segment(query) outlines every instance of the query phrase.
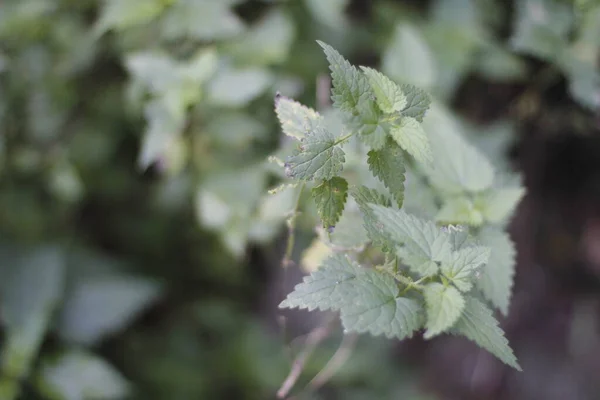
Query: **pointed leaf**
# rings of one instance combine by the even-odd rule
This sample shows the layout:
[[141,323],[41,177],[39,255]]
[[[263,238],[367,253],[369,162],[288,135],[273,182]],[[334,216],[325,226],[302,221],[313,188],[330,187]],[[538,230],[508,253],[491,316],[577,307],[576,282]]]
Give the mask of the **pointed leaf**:
[[369,168],[372,172],[374,176],[378,178],[389,190],[396,200],[400,208],[404,199],[404,190],[405,172],[404,159],[401,148],[392,141],[388,141],[388,145],[380,150],[371,150],[368,154],[368,160]]
[[432,155],[429,140],[420,123],[415,119],[411,117],[403,117],[396,122],[391,128],[390,133],[396,142],[406,151],[411,154],[414,158],[420,162],[427,164],[432,163]]
[[359,207],[363,216],[364,226],[374,246],[380,247],[385,252],[391,251],[395,246],[393,242],[377,227],[378,222],[374,212],[368,204],[376,204],[387,207],[390,205],[390,200],[385,196],[373,189],[370,189],[364,186],[361,186],[352,190],[352,195]]
[[429,339],[443,332],[452,326],[459,318],[464,308],[465,302],[462,296],[458,290],[452,286],[445,286],[437,282],[433,282],[426,285],[423,292],[427,308],[427,317],[426,326],[427,330],[424,334],[424,339]]
[[384,148],[387,142],[388,134],[385,130],[381,125],[377,125],[374,130],[370,133],[366,134],[360,134],[359,137],[361,141],[369,147],[374,150],[380,150]]
[[332,178],[341,172],[345,159],[344,152],[338,145],[334,137],[330,132],[321,127],[309,132],[303,140],[299,150],[295,155],[291,156],[286,164],[286,175],[293,178],[304,180],[320,179],[327,180]]
[[453,251],[446,260],[442,261],[441,267],[441,271],[460,291],[467,292],[472,288],[473,275],[478,271],[480,267],[488,262],[490,255],[490,248],[477,246],[465,247],[457,251]]
[[436,262],[440,262],[447,257],[451,250],[450,237],[448,233],[441,230],[431,221],[422,220],[401,210],[396,210],[378,205],[370,205],[380,225],[380,231],[385,233],[396,243],[404,246],[399,249],[398,254],[415,272],[422,276],[428,276],[437,272]]
[[446,224],[463,224],[476,227],[480,226],[484,221],[481,211],[476,208],[472,200],[464,196],[448,197],[444,201],[442,207],[436,215],[436,221]]
[[319,215],[323,223],[323,227],[327,228],[334,227],[338,221],[343,211],[347,197],[348,191],[348,184],[346,180],[340,177],[335,177],[329,180],[325,181],[312,189],[312,195],[315,201]]
[[342,56],[335,49],[321,41],[316,41],[322,47],[330,65],[333,86],[332,91],[332,98],[334,102],[334,107],[347,112],[353,113],[362,98],[366,96],[369,92],[370,88],[366,77],[362,74]]
[[383,74],[371,68],[361,67],[364,73],[367,77],[369,83],[376,97],[379,108],[386,113],[390,113],[404,109],[407,104],[407,100],[400,86],[399,86]]
[[450,331],[454,334],[465,336],[493,354],[506,364],[520,371],[522,371],[513,352],[508,343],[501,328],[499,328],[498,323],[487,306],[478,300],[472,297],[467,297],[463,313]]
[[514,211],[517,205],[525,194],[525,189],[520,187],[514,188],[507,188],[493,189],[484,195],[482,197],[480,202],[483,215],[487,221],[494,223],[498,223],[503,221],[510,217]]
[[275,99],[275,110],[283,131],[286,135],[297,139],[301,139],[305,137],[307,132],[315,130],[322,122],[323,118],[315,111],[285,96],[277,95]]
[[427,92],[411,84],[402,84],[401,89],[407,100],[406,106],[401,110],[400,114],[405,117],[411,117],[416,119],[417,121],[422,122],[425,115],[430,106],[431,100]]
[[505,315],[507,315],[509,306],[514,277],[515,271],[515,250],[514,245],[508,234],[498,229],[484,229],[478,236],[479,243],[483,246],[489,247],[491,251],[488,263],[481,271],[477,285],[487,299]]

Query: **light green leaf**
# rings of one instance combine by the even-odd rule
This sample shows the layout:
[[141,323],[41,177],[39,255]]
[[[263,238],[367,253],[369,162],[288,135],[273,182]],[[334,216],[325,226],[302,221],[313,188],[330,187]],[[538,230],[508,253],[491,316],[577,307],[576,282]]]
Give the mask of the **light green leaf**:
[[452,326],[460,317],[465,305],[465,301],[459,291],[452,286],[446,286],[440,283],[435,282],[425,285],[423,292],[427,310],[426,331],[424,334],[424,339],[429,339],[443,332]]
[[147,127],[141,142],[141,149],[138,158],[138,164],[141,169],[145,169],[155,162],[166,158],[170,149],[174,144],[176,139],[182,132],[185,120],[181,112],[172,112],[165,103],[159,100],[155,100],[148,103],[145,108],[145,114],[147,121]]
[[372,172],[374,176],[378,178],[389,190],[396,200],[400,208],[404,199],[404,188],[405,174],[406,170],[404,164],[404,159],[401,148],[393,142],[389,141],[387,146],[380,150],[371,150],[368,154],[368,160],[369,168]]
[[275,99],[275,110],[283,131],[286,135],[297,139],[301,139],[305,137],[307,132],[316,129],[322,122],[323,118],[317,112],[310,108],[306,107],[295,101],[284,96],[278,95]]
[[124,398],[130,391],[129,384],[115,368],[102,359],[81,350],[73,350],[62,355],[58,359],[44,363],[41,370],[39,386],[41,391],[48,399],[59,400],[104,399],[108,400]]
[[428,45],[422,37],[418,30],[408,24],[397,25],[392,41],[386,50],[383,56],[382,67],[383,72],[395,80],[404,83],[409,83],[421,87],[431,87],[435,82],[437,75],[437,69],[433,55]]
[[410,84],[402,84],[401,89],[407,100],[406,106],[401,110],[400,114],[405,117],[411,117],[416,119],[417,121],[422,122],[426,113],[429,108],[431,101],[429,94],[422,89]]
[[492,223],[498,223],[503,221],[510,217],[525,193],[525,189],[521,187],[517,187],[515,188],[495,188],[482,195],[479,202],[480,204],[479,208],[480,208],[486,220]]
[[347,24],[344,14],[346,8],[350,0],[330,0],[326,1],[318,0],[304,0],[313,17],[323,24],[332,29],[337,30],[343,29]]
[[312,195],[315,201],[319,215],[325,228],[334,227],[338,221],[343,211],[347,197],[348,191],[348,184],[346,180],[340,177],[333,177],[332,179],[324,181],[319,185],[312,189]]
[[520,371],[522,371],[513,352],[508,343],[501,328],[498,327],[498,323],[487,306],[478,300],[472,297],[467,297],[465,303],[464,311],[458,320],[451,329],[451,333],[465,336],[493,354],[506,364]]
[[385,196],[381,194],[375,189],[370,189],[364,186],[354,188],[351,193],[358,205],[363,216],[364,225],[369,237],[374,245],[381,248],[385,252],[391,251],[395,246],[393,242],[377,227],[378,222],[374,212],[371,208],[369,204],[376,204],[386,207],[390,207],[390,200]]
[[[244,25],[241,19],[233,12],[232,7],[239,0],[177,0],[170,5],[161,21],[162,35],[168,39],[187,39],[194,38],[200,40],[214,40],[228,38],[240,34],[244,29]],[[125,3],[129,1],[114,0]]]
[[486,157],[477,149],[465,140],[461,134],[461,128],[457,121],[445,110],[437,106],[430,110],[427,117],[424,121],[423,125],[429,137],[434,161],[432,167],[426,170],[433,186],[445,192],[459,194],[465,192],[477,192],[490,188],[494,179],[494,169]]
[[249,64],[264,65],[269,64],[279,64],[286,60],[295,34],[294,23],[285,13],[281,12],[279,8],[275,8],[253,26],[241,37],[230,45],[227,50],[233,54],[237,63],[246,65]]
[[409,117],[403,117],[396,122],[391,128],[390,133],[394,139],[402,148],[413,156],[417,160],[423,163],[428,164],[432,162],[432,155],[429,141],[422,126],[415,118]]
[[358,105],[362,98],[368,95],[370,88],[366,77],[362,74],[332,47],[320,41],[316,41],[322,47],[330,65],[333,86],[332,91],[332,98],[334,102],[334,107],[346,112],[354,113]]
[[380,150],[384,148],[387,142],[388,134],[385,130],[381,125],[377,125],[374,130],[370,133],[366,134],[360,134],[359,137],[361,141],[369,147],[374,150]]
[[147,23],[158,16],[168,4],[162,0],[129,0],[125,1],[119,0],[104,0],[99,19],[96,24],[95,30],[96,34],[101,34],[111,29],[121,30]]
[[349,260],[344,255],[335,255],[325,261],[323,266],[304,279],[303,283],[297,285],[292,293],[280,304],[280,308],[306,308],[310,311],[317,308],[323,310],[340,310],[342,323],[346,332],[369,332],[375,335],[383,335],[400,339],[412,336],[413,332],[420,328],[423,320],[421,306],[414,300],[406,298],[398,297],[398,288],[395,281],[389,274],[378,272],[372,269],[362,268]]
[[434,222],[420,219],[401,210],[396,210],[378,205],[370,205],[380,225],[380,231],[387,233],[393,241],[400,245],[404,246],[399,249],[398,254],[411,268],[414,272],[422,276],[429,276],[436,272],[435,262],[440,262],[447,257],[451,250],[450,235],[437,227]]
[[106,336],[126,327],[141,311],[158,299],[161,291],[160,285],[147,279],[113,274],[106,274],[99,276],[88,276],[82,277],[75,282],[73,287],[66,297],[63,307],[58,318],[58,334],[65,340],[81,344],[92,344]]
[[563,48],[572,24],[573,16],[572,6],[562,2],[554,0],[523,0],[516,3],[517,7],[515,15],[516,20],[514,24],[515,27],[513,35],[510,41],[513,48],[518,51],[530,54],[547,59],[553,59]]
[[260,95],[269,87],[272,82],[272,74],[265,69],[261,68],[248,67],[241,69],[227,67],[223,67],[208,86],[208,91],[209,99],[218,106],[242,107]]
[[442,261],[441,268],[441,272],[447,278],[460,290],[467,293],[473,287],[473,275],[484,265],[489,261],[491,251],[489,247],[474,246],[472,247],[465,247],[451,253],[446,259]]
[[400,86],[399,86],[381,73],[371,68],[361,67],[368,80],[371,87],[376,97],[378,105],[383,112],[387,113],[391,113],[395,111],[399,111],[405,108],[407,104],[407,100]]
[[498,229],[483,229],[478,236],[479,245],[490,247],[491,251],[488,263],[481,271],[477,282],[477,286],[482,292],[487,299],[505,315],[507,315],[509,306],[515,271],[515,250],[514,245],[508,234]]
[[465,196],[461,195],[457,196],[446,198],[443,202],[442,208],[439,210],[436,216],[436,221],[446,224],[463,224],[478,227],[484,222],[482,212],[476,208],[474,202]]
[[319,127],[307,134],[303,140],[299,150],[290,158],[286,164],[286,175],[293,178],[304,180],[321,179],[328,180],[339,174],[342,170],[345,159],[344,152],[340,147],[332,134],[324,128]]

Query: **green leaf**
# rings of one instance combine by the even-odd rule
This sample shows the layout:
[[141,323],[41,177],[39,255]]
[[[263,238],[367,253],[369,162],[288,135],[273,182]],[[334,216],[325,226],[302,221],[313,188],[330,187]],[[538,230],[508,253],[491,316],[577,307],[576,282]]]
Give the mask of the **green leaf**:
[[400,82],[413,84],[420,87],[431,87],[435,82],[437,75],[437,70],[432,52],[428,45],[417,30],[410,25],[402,24],[397,26],[392,41],[386,50],[383,56],[382,69],[385,74]]
[[100,17],[96,24],[95,31],[97,34],[101,34],[110,29],[116,29],[121,30],[147,23],[158,16],[167,5],[166,1],[160,0],[130,0],[126,1],[116,0],[105,0],[101,10]]
[[396,210],[378,205],[370,205],[380,225],[380,231],[388,234],[393,241],[403,246],[396,251],[404,262],[409,265],[414,272],[422,276],[430,276],[437,272],[436,262],[440,262],[446,258],[451,250],[450,235],[437,227],[432,221],[422,220],[401,210]]
[[[232,7],[239,0],[177,0],[170,5],[161,21],[162,34],[165,38],[173,40],[180,39],[214,40],[228,38],[240,34],[244,29],[244,25],[241,19],[233,12]],[[115,0],[121,2],[121,0]]]
[[299,150],[288,161],[285,166],[287,176],[298,179],[305,180],[319,179],[328,180],[339,174],[342,170],[345,159],[344,152],[340,147],[332,134],[324,128],[319,127],[307,134],[303,140]]
[[306,5],[314,18],[331,29],[336,30],[344,29],[348,25],[344,15],[344,12],[350,0],[331,0],[327,1],[317,0],[305,0]]
[[525,189],[520,187],[514,188],[505,188],[493,189],[484,194],[480,200],[480,208],[486,220],[492,223],[498,223],[504,221],[512,215],[517,205],[525,194]]
[[322,123],[323,119],[319,113],[285,96],[277,95],[275,99],[275,110],[283,131],[286,135],[300,140],[306,136],[306,132],[314,130]]
[[39,385],[41,392],[45,394],[45,398],[60,400],[89,399],[122,399],[130,392],[130,385],[116,369],[104,360],[92,354],[79,350],[72,350],[49,362],[44,362],[41,369]]
[[321,41],[316,41],[322,47],[330,65],[333,86],[332,91],[332,98],[334,102],[334,107],[346,112],[354,113],[358,105],[362,98],[368,95],[369,91],[369,84],[365,76],[359,72],[357,68],[351,64],[333,48]]
[[472,297],[466,297],[464,310],[461,316],[451,329],[451,333],[465,336],[493,354],[506,364],[521,372],[521,369],[513,352],[504,336],[504,332],[498,326],[497,320],[493,317],[492,312],[487,306],[478,300]]
[[439,190],[453,194],[460,194],[464,192],[477,192],[490,188],[494,179],[494,169],[486,157],[477,149],[465,140],[460,132],[461,128],[457,121],[445,110],[439,107],[433,107],[423,125],[429,137],[434,161],[432,167],[425,169],[432,185]]
[[485,221],[481,211],[475,207],[475,205],[473,201],[465,196],[460,195],[444,199],[442,207],[438,212],[436,216],[436,221],[446,224],[463,224],[478,227]]
[[400,86],[399,86],[381,73],[371,68],[361,67],[364,73],[367,77],[369,83],[376,97],[378,105],[383,112],[387,113],[391,113],[395,111],[399,111],[405,108],[407,104],[407,100]]
[[515,256],[516,252],[513,243],[508,234],[498,229],[483,229],[478,236],[479,245],[490,247],[491,251],[488,263],[481,271],[477,282],[477,286],[486,298],[505,315],[507,315],[509,306],[515,271]]
[[387,142],[388,134],[385,130],[385,128],[380,125],[377,125],[374,130],[370,133],[366,134],[360,134],[359,137],[361,141],[369,147],[374,150],[380,150],[384,148]]
[[240,68],[222,67],[208,86],[208,91],[209,99],[215,104],[220,106],[241,107],[245,105],[266,91],[272,82],[272,75],[267,69],[251,67]]
[[530,54],[547,59],[553,59],[561,51],[564,46],[572,24],[573,16],[572,6],[555,0],[523,0],[516,3],[517,7],[515,15],[516,20],[514,24],[515,28],[513,35],[510,41],[513,48],[518,51]]
[[364,186],[361,186],[353,189],[351,193],[353,197],[358,205],[363,216],[364,225],[369,237],[374,245],[381,248],[385,252],[391,251],[396,246],[390,240],[377,226],[378,222],[374,212],[371,208],[369,204],[376,204],[386,207],[390,207],[390,200],[385,196],[381,194],[375,189],[370,189]]
[[411,117],[416,119],[417,121],[422,122],[425,115],[431,103],[430,95],[424,90],[410,84],[402,84],[401,89],[407,99],[406,106],[401,110],[400,114],[405,117]]
[[333,177],[332,179],[324,181],[319,185],[312,189],[312,195],[315,201],[319,215],[325,228],[334,227],[338,221],[343,211],[347,197],[348,191],[348,184],[346,180],[340,177]]
[[421,306],[414,300],[406,298],[398,297],[398,288],[395,281],[389,274],[381,273],[371,269],[362,268],[356,264],[349,261],[347,257],[338,254],[327,259],[322,267],[303,280],[278,307],[283,308],[306,308],[310,311],[317,308],[321,310],[340,310],[342,323],[346,332],[369,332],[375,335],[383,335],[401,339],[412,336],[413,332],[422,326],[423,319]]
[[443,332],[452,326],[460,317],[465,305],[465,301],[459,291],[452,286],[446,286],[440,283],[434,282],[427,284],[424,288],[423,293],[426,305],[427,313],[427,318],[425,326],[427,329],[424,335],[424,339],[429,339]]
[[474,246],[472,247],[465,247],[451,253],[447,259],[443,260],[441,266],[441,272],[447,278],[460,290],[467,293],[473,287],[473,276],[480,267],[488,262],[491,252],[489,247]]
[[372,172],[374,176],[378,178],[389,190],[396,200],[399,207],[402,207],[404,196],[404,189],[405,173],[404,158],[401,149],[394,143],[390,141],[382,150],[371,150],[368,154],[368,160],[369,168]]
[[429,140],[420,123],[415,118],[409,117],[403,117],[396,122],[391,128],[390,133],[394,139],[402,148],[413,156],[417,160],[423,163],[428,164],[432,162],[432,155]]

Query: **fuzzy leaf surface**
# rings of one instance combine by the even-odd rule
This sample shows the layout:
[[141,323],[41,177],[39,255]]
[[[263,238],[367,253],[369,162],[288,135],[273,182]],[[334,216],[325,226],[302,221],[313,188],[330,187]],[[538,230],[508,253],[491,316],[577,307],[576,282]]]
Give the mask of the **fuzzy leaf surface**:
[[328,180],[339,174],[342,170],[345,159],[343,150],[341,149],[332,133],[323,128],[319,127],[313,131],[309,132],[303,140],[299,150],[295,155],[291,156],[286,164],[286,174],[290,177],[303,180],[321,179]]
[[504,363],[520,371],[522,371],[515,356],[506,339],[502,330],[498,325],[498,321],[493,317],[492,312],[487,306],[480,301],[472,297],[467,297],[465,303],[464,311],[458,320],[451,329],[451,333],[464,336],[473,341],[481,347],[487,350],[493,354]]
[[312,189],[312,195],[315,201],[319,215],[325,228],[334,227],[338,221],[344,209],[348,193],[348,184],[346,180],[340,177],[335,177],[329,180],[325,181]]
[[375,189],[370,189],[364,186],[360,186],[352,190],[351,194],[358,205],[363,217],[364,226],[370,239],[374,245],[381,248],[385,252],[391,251],[395,246],[393,242],[377,227],[378,221],[373,210],[369,205],[374,204],[380,205],[386,207],[390,207],[390,200],[385,196],[381,194]]
[[420,123],[415,118],[409,117],[403,117],[396,122],[392,127],[390,133],[394,140],[406,151],[410,154],[418,161],[429,165],[432,161],[432,155],[429,140]]
[[353,113],[362,98],[366,96],[370,91],[369,84],[366,77],[354,66],[349,63],[342,55],[329,45],[320,41],[316,41],[323,49],[328,61],[329,60],[333,86],[332,91],[332,99],[335,107],[343,111]]
[[511,295],[515,271],[515,257],[516,253],[514,244],[507,233],[495,228],[489,228],[481,231],[478,237],[479,243],[491,249],[488,263],[481,271],[480,277],[477,281],[477,286],[488,300],[505,315],[507,315],[510,302]]
[[404,196],[405,167],[403,153],[399,146],[392,141],[388,141],[388,145],[379,150],[371,150],[368,154],[368,160],[369,168],[372,172],[374,176],[378,178],[389,190],[397,202],[399,207],[402,207]]
[[379,108],[385,113],[390,113],[402,110],[407,104],[407,99],[402,91],[401,87],[387,77],[383,74],[371,68],[361,67],[376,97]]
[[287,97],[278,95],[275,100],[275,110],[283,131],[286,135],[297,139],[301,139],[305,137],[307,133],[316,129],[322,122],[323,118],[316,111],[301,104]]
[[411,117],[416,119],[417,121],[422,122],[425,115],[431,103],[430,95],[422,89],[410,84],[402,84],[401,89],[407,100],[406,105],[401,111],[400,114],[405,117]]
[[453,251],[446,260],[442,260],[441,271],[460,291],[467,292],[473,287],[473,275],[480,267],[488,262],[491,253],[489,247],[476,246],[471,247],[465,247],[457,251]]
[[427,320],[425,325],[427,329],[424,335],[424,339],[429,339],[443,332],[452,326],[459,318],[464,308],[465,302],[463,297],[457,289],[450,285],[446,286],[440,283],[434,282],[426,285],[423,292],[425,300],[427,312]]

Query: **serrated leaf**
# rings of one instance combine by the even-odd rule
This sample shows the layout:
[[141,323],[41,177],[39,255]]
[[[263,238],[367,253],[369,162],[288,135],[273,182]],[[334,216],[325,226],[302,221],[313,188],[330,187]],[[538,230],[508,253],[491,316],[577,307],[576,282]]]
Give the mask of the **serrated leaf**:
[[480,275],[477,281],[477,286],[486,298],[505,315],[507,315],[509,306],[515,271],[515,251],[514,244],[508,234],[498,229],[483,229],[478,236],[479,243],[483,246],[488,246],[491,250],[489,260],[486,266],[481,270]]
[[401,89],[407,100],[406,106],[400,111],[401,116],[414,118],[421,123],[431,103],[430,95],[424,90],[410,84],[402,84]]
[[480,267],[488,262],[491,252],[489,247],[474,246],[472,247],[465,247],[457,251],[453,251],[448,258],[442,261],[441,266],[441,271],[460,291],[467,292],[473,287],[473,276]]
[[328,258],[319,269],[308,276],[304,277],[303,282],[295,286],[294,291],[288,294],[286,299],[280,303],[279,308],[296,308],[312,310],[319,309],[323,311],[328,310],[339,310],[346,304],[350,302],[354,291],[353,289],[354,283],[363,272],[362,268],[356,264],[350,262],[346,256],[339,254]]
[[446,224],[463,224],[478,227],[483,223],[484,219],[481,211],[475,207],[474,201],[464,196],[448,197],[444,201],[442,207],[438,212],[436,216],[436,221]]
[[462,335],[473,341],[483,348],[489,351],[506,364],[521,372],[521,369],[513,352],[508,343],[501,328],[499,328],[497,320],[493,317],[492,312],[487,306],[478,300],[472,297],[466,297],[465,306],[462,314],[451,330],[452,334]]
[[343,211],[347,197],[348,191],[348,182],[343,178],[339,177],[335,177],[329,180],[325,181],[312,189],[312,195],[315,201],[319,215],[325,228],[334,227],[338,221]]
[[370,148],[374,150],[379,150],[384,148],[387,142],[388,134],[382,126],[378,125],[373,132],[366,134],[360,134],[359,136],[360,140]]
[[407,104],[407,100],[400,86],[399,86],[380,72],[368,67],[361,67],[364,73],[367,77],[369,83],[376,97],[379,108],[386,113],[391,113],[395,111],[399,111],[405,108]]
[[452,326],[459,318],[464,308],[465,302],[462,296],[458,290],[452,286],[446,286],[440,283],[434,282],[425,285],[423,292],[426,305],[427,315],[426,325],[427,330],[424,334],[424,339],[429,339],[443,332]]
[[402,210],[396,210],[378,205],[370,205],[379,223],[380,231],[389,235],[390,239],[402,246],[398,254],[403,260],[416,273],[422,276],[428,276],[437,272],[436,262],[440,262],[447,257],[451,250],[450,235],[437,227],[434,222],[421,219],[407,213]]
[[422,126],[415,118],[409,117],[402,117],[391,127],[390,134],[400,146],[417,160],[423,163],[428,164],[432,162],[432,155],[429,140]]
[[386,252],[391,251],[395,247],[393,243],[377,226],[378,222],[374,212],[368,204],[377,204],[386,207],[390,207],[390,200],[385,196],[381,194],[375,189],[370,189],[364,186],[361,186],[353,189],[351,193],[359,207],[363,216],[364,226],[370,239],[375,246],[382,248],[382,251]]
[[361,99],[368,94],[370,88],[366,77],[358,71],[356,67],[352,65],[338,52],[334,48],[323,42],[316,41],[322,47],[330,65],[333,86],[332,91],[332,98],[334,102],[334,107],[347,112],[353,113],[357,107]]
[[393,142],[389,141],[387,146],[380,150],[371,150],[368,154],[368,160],[369,168],[372,172],[374,176],[378,178],[389,190],[397,202],[401,209],[404,198],[404,188],[405,174],[406,170],[404,165],[405,161],[400,147]]
[[437,106],[431,109],[423,125],[429,137],[434,161],[432,167],[425,169],[433,186],[442,191],[455,194],[460,194],[464,192],[476,192],[485,190],[491,187],[494,179],[494,170],[487,158],[461,135],[461,128],[458,122],[445,110]]
[[311,108],[305,106],[285,96],[277,95],[275,99],[275,110],[283,131],[285,135],[299,139],[306,137],[306,132],[314,130],[322,123],[323,119],[321,115]]
[[400,82],[414,84],[420,87],[431,87],[435,82],[437,73],[434,58],[430,48],[420,34],[418,30],[409,25],[403,24],[397,26],[392,41],[383,56],[382,69],[385,74]]
[[347,257],[338,254],[326,260],[322,267],[303,280],[287,297],[278,307],[283,308],[306,308],[310,311],[317,308],[323,310],[340,310],[342,323],[346,332],[369,332],[375,335],[384,335],[388,337],[404,338],[412,336],[413,332],[420,328],[423,320],[421,305],[412,299],[397,297],[399,290],[394,279],[388,274],[369,269],[363,268],[352,262]]
[[510,217],[514,211],[517,205],[525,194],[525,189],[520,187],[515,188],[507,188],[493,189],[483,195],[480,201],[480,208],[485,219],[490,222],[494,223],[498,223],[503,221]]
[[308,133],[302,141],[300,148],[295,155],[291,156],[285,166],[286,170],[286,175],[293,178],[304,180],[321,179],[328,180],[339,174],[342,170],[345,159],[345,154],[332,134],[324,128],[319,127]]

